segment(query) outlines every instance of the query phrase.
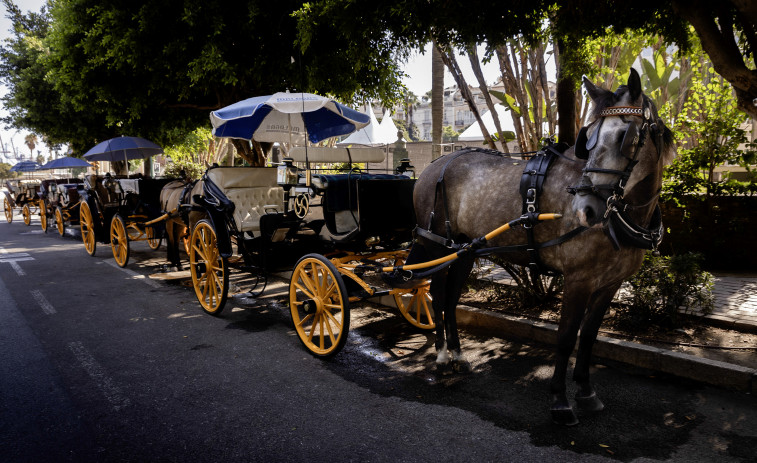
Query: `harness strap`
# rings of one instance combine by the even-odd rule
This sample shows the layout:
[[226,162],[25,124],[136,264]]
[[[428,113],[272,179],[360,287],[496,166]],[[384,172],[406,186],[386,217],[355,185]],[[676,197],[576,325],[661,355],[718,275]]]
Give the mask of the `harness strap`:
[[432,206],[426,231],[430,233],[433,227],[436,205],[439,194],[441,191],[441,198],[445,216],[445,224],[446,240],[454,244],[452,234],[448,204],[446,194],[446,185],[444,181],[444,177],[447,169],[452,161],[463,155],[473,152],[480,152],[490,154],[502,155],[496,151],[477,148],[467,148],[443,157],[445,163],[441,170],[436,183],[434,199]]
[[[560,153],[558,148],[564,148],[567,146],[559,145],[550,145],[540,151],[528,161],[521,177],[520,188],[520,193],[523,199],[523,205],[522,212],[524,216],[536,214],[539,210],[539,197],[541,194],[548,170],[551,164]],[[533,272],[538,273],[546,267],[541,260],[538,252],[539,246],[536,242],[533,227],[537,223],[534,221],[526,221],[523,226],[527,233],[527,248],[530,258],[529,267]]]

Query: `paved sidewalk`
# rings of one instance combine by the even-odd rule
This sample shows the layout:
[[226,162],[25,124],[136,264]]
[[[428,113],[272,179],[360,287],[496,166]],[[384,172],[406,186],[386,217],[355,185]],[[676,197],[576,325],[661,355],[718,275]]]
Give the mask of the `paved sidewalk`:
[[[736,275],[713,273],[714,281],[713,294],[715,298],[713,312],[704,316],[708,322],[721,327],[752,332],[757,332],[757,275]],[[515,284],[509,275],[501,267],[494,265],[484,265],[482,268],[485,272],[482,278],[502,284]]]

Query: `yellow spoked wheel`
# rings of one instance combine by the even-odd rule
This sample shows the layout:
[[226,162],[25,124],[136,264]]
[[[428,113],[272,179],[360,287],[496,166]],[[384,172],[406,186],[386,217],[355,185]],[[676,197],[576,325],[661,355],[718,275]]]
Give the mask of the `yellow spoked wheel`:
[[162,238],[158,236],[156,230],[152,227],[146,227],[145,234],[146,232],[148,245],[152,250],[156,250],[160,247]]
[[25,225],[29,226],[31,222],[31,212],[30,208],[28,204],[25,204],[22,209],[22,211],[23,221]]
[[55,220],[58,232],[60,236],[64,236],[65,234],[65,223],[63,217],[63,212],[61,207],[57,206],[55,210]]
[[94,256],[96,251],[96,238],[94,222],[90,208],[86,202],[82,202],[80,208],[80,228],[83,241],[85,248],[89,255]]
[[7,197],[5,198],[4,199],[4,210],[6,219],[8,223],[11,223],[13,219],[13,210]]
[[123,218],[119,214],[115,214],[111,221],[110,234],[111,246],[116,263],[121,267],[125,267],[127,265],[129,257],[129,238]]
[[430,282],[426,282],[424,285],[409,289],[404,293],[394,294],[394,298],[398,308],[406,320],[414,326],[423,329],[431,330],[435,328],[434,314],[432,306],[432,299],[430,295]]
[[334,265],[326,258],[317,254],[310,254],[301,258],[296,265],[291,278],[289,291],[290,301],[290,310],[293,323],[299,338],[306,348],[315,356],[326,357],[336,354],[345,344],[349,329],[349,299],[343,279]]
[[46,234],[47,232],[47,205],[44,201],[40,200],[39,205],[39,224],[42,225],[42,229]]
[[224,307],[227,299],[229,282],[228,258],[220,256],[217,244],[217,236],[211,224],[206,220],[201,220],[196,224],[191,235],[189,251],[190,269],[192,280],[196,295],[204,311],[212,315],[219,315]]

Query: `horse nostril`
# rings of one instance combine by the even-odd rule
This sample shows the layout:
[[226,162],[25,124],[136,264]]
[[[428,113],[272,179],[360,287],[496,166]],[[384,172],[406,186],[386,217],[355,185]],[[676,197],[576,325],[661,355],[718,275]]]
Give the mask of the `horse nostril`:
[[585,207],[584,210],[584,214],[586,219],[588,223],[592,223],[594,220],[596,216],[596,214],[593,208],[591,207]]

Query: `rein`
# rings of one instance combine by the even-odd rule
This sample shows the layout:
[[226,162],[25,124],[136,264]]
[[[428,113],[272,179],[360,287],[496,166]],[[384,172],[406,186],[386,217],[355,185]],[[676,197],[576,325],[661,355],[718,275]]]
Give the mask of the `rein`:
[[[603,109],[599,114],[599,119],[591,124],[599,124],[590,139],[586,137],[590,126],[581,128],[576,142],[575,153],[581,159],[588,159],[591,150],[596,147],[604,117],[625,116],[639,117],[643,120],[640,130],[635,123],[630,122],[619,148],[619,154],[629,161],[624,170],[584,167],[581,183],[577,186],[568,187],[567,191],[574,195],[594,195],[606,202],[606,209],[602,220],[609,238],[616,250],[620,250],[620,241],[634,247],[650,249],[657,253],[657,248],[662,240],[663,228],[659,206],[655,208],[649,228],[641,227],[633,221],[626,211],[651,204],[659,196],[659,190],[646,204],[633,206],[625,202],[625,188],[634,168],[639,162],[637,158],[651,130],[659,157],[662,147],[662,120],[652,120],[652,112],[646,99],[641,106],[614,106]],[[599,173],[617,175],[618,181],[613,183],[595,185],[589,177],[588,173]]]

